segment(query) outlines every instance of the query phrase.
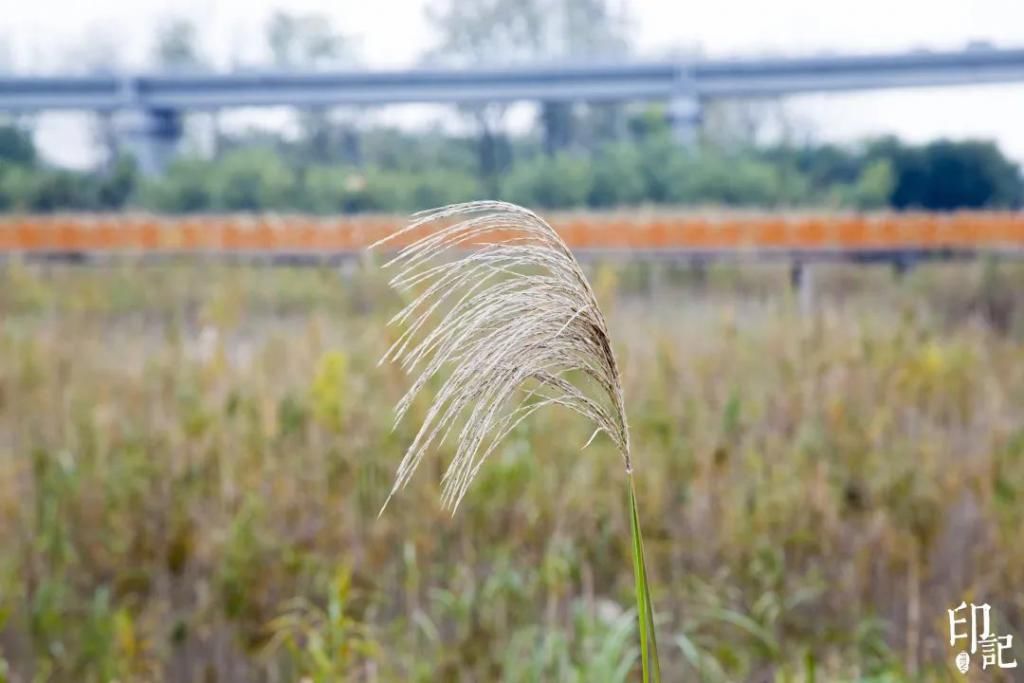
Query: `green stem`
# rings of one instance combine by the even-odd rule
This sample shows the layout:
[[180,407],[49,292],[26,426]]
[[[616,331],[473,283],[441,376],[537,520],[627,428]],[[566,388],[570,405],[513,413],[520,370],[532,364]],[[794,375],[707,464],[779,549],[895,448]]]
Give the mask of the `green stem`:
[[661,679],[656,640],[654,613],[651,602],[644,555],[642,537],[637,509],[636,496],[632,471],[627,471],[630,517],[632,537],[632,548],[635,582],[642,669],[642,679],[644,683],[660,683]]

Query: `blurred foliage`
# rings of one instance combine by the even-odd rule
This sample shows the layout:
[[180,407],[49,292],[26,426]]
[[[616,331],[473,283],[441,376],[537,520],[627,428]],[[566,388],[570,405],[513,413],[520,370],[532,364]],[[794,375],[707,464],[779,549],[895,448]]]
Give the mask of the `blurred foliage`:
[[591,180],[590,170],[585,160],[566,155],[559,155],[552,158],[540,157],[517,166],[508,174],[501,192],[502,198],[523,205],[544,208],[573,208],[585,206],[589,195]]
[[125,156],[114,158],[104,173],[86,173],[51,167],[42,163],[38,157],[30,133],[12,125],[0,125],[0,211],[45,212],[64,210],[110,210],[124,208],[135,193],[139,181],[135,160]]
[[887,160],[892,166],[895,181],[889,199],[893,207],[943,210],[997,206],[1020,207],[1024,201],[1024,186],[1021,182],[1019,168],[1004,157],[995,143],[974,141],[956,142],[941,140],[920,147],[908,146],[893,138],[888,138],[873,143],[868,150],[868,157]]
[[[98,172],[83,173],[49,167],[37,159],[29,137],[13,127],[0,127],[0,211],[46,212],[142,208],[165,212],[229,211],[233,212],[302,211],[317,213],[410,212],[452,202],[495,196],[542,209],[609,208],[645,205],[897,209],[1016,208],[1024,204],[1024,182],[1019,169],[991,143],[941,141],[913,147],[890,137],[852,146],[705,146],[687,151],[675,144],[663,119],[648,109],[632,113],[625,136],[598,135],[588,143],[544,153],[550,144],[531,133],[515,138],[493,137],[490,141],[506,160],[496,177],[480,165],[472,138],[429,131],[418,134],[386,129],[357,132],[350,121],[333,124],[325,113],[306,123],[312,134],[293,141],[258,132],[226,138],[216,158],[179,157],[158,177],[141,179],[132,160],[122,156]],[[582,112],[591,119],[601,112]]]
[[[410,381],[398,368],[375,363],[399,332],[384,325],[399,303],[375,267],[338,271],[169,263],[139,267],[128,261],[95,268],[11,262],[0,269],[0,680],[31,681],[638,680],[628,530],[617,455],[601,438],[580,453],[590,429],[573,415],[553,409],[520,426],[482,469],[477,483],[455,518],[439,507],[437,489],[445,448],[378,519],[397,463],[428,403],[415,402],[409,420],[392,429],[392,407]],[[919,266],[896,280],[886,268],[819,267],[817,310],[801,316],[781,266],[688,268],[668,264],[588,265],[609,320],[624,373],[665,680],[744,681],[944,681],[952,675],[946,609],[969,598],[992,603],[1000,633],[1024,629],[1024,555],[1018,541],[1024,515],[1024,270],[1010,263]]]
[[13,125],[0,126],[0,160],[5,163],[23,166],[31,166],[36,163],[37,157],[34,143],[31,136],[20,128]]

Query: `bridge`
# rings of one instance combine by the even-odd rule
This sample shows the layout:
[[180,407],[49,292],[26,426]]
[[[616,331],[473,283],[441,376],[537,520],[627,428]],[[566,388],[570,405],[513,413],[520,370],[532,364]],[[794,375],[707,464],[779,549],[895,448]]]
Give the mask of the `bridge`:
[[0,76],[0,111],[23,113],[56,110],[77,110],[103,112],[132,111],[142,120],[134,131],[134,145],[145,169],[156,170],[172,152],[182,132],[181,117],[187,111],[211,111],[241,107],[284,106],[307,108],[351,105],[365,106],[407,103],[474,104],[526,101],[549,102],[583,101],[588,102],[666,101],[678,139],[691,142],[700,123],[702,104],[713,99],[776,97],[806,93],[1024,82],[1024,48],[1006,49],[980,47],[957,51],[862,55],[575,64],[457,70],[430,68],[383,71],[197,73],[77,76]]

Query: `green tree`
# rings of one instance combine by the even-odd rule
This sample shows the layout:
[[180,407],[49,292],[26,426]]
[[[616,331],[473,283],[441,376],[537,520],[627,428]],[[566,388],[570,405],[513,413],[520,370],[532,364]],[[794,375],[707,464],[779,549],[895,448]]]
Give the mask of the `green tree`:
[[806,180],[801,174],[794,172],[785,173],[783,168],[745,155],[723,155],[710,152],[697,157],[690,157],[682,167],[681,186],[675,196],[687,203],[762,207],[800,204],[807,194]]
[[912,208],[938,210],[965,208],[999,207],[1010,208],[1019,207],[1024,199],[1024,191],[1019,167],[1005,157],[992,142],[968,141],[959,142],[940,140],[924,146],[909,146],[892,137],[875,141],[867,151],[869,159],[887,159],[893,168],[894,182],[889,204],[902,210]]
[[174,213],[187,213],[207,211],[214,207],[214,190],[211,185],[215,164],[201,159],[186,157],[180,157],[172,162],[161,177],[147,181],[141,189],[141,201],[144,206],[158,211]]
[[504,180],[501,195],[509,201],[527,206],[536,206],[542,208],[575,208],[585,206],[591,193],[592,179],[589,166],[586,160],[566,154],[561,154],[554,157],[540,157],[516,165]]
[[73,210],[93,210],[100,208],[97,193],[97,185],[90,176],[67,170],[43,168],[36,170],[27,170],[20,189],[21,197],[16,206],[25,210],[44,213]]
[[0,125],[0,162],[24,166],[33,166],[37,160],[36,149],[30,132],[15,125]]
[[229,152],[213,168],[211,183],[214,207],[235,211],[255,211],[295,207],[296,176],[271,149],[260,148],[245,148]]
[[128,156],[119,156],[110,167],[109,171],[98,179],[97,188],[97,202],[99,207],[106,210],[111,210],[124,208],[134,195],[138,185],[139,175],[137,165],[134,159]]
[[589,206],[597,208],[606,208],[635,205],[642,203],[648,199],[641,166],[642,159],[635,145],[621,144],[607,145],[595,157],[591,165],[592,176],[587,201]]
[[683,186],[689,166],[686,153],[673,143],[670,132],[666,129],[648,137],[639,145],[640,163],[639,169],[644,185],[644,195],[651,203],[679,203],[682,199]]
[[993,143],[977,141],[954,142],[942,140],[928,144],[923,150],[928,170],[928,187],[922,203],[925,207],[943,210],[958,208],[1007,207],[1015,208],[1021,205],[1022,187],[1019,167],[1007,159]]
[[886,207],[892,194],[895,181],[895,175],[890,161],[885,159],[878,159],[865,166],[852,187],[852,204],[861,209],[876,209]]

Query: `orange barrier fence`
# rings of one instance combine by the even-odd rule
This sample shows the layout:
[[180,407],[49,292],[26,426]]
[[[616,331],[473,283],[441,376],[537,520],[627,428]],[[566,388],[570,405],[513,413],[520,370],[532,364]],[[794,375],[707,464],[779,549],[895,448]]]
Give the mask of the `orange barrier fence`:
[[[967,212],[950,214],[811,215],[807,214],[714,215],[641,213],[569,214],[555,215],[552,222],[573,249],[678,251],[682,252],[777,251],[870,252],[875,251],[1024,250],[1024,213]],[[123,214],[118,215],[20,216],[0,217],[0,252],[29,254],[106,253],[172,254],[185,253],[295,255],[343,254],[357,251],[398,228],[404,220],[397,217],[219,216],[171,217]]]

